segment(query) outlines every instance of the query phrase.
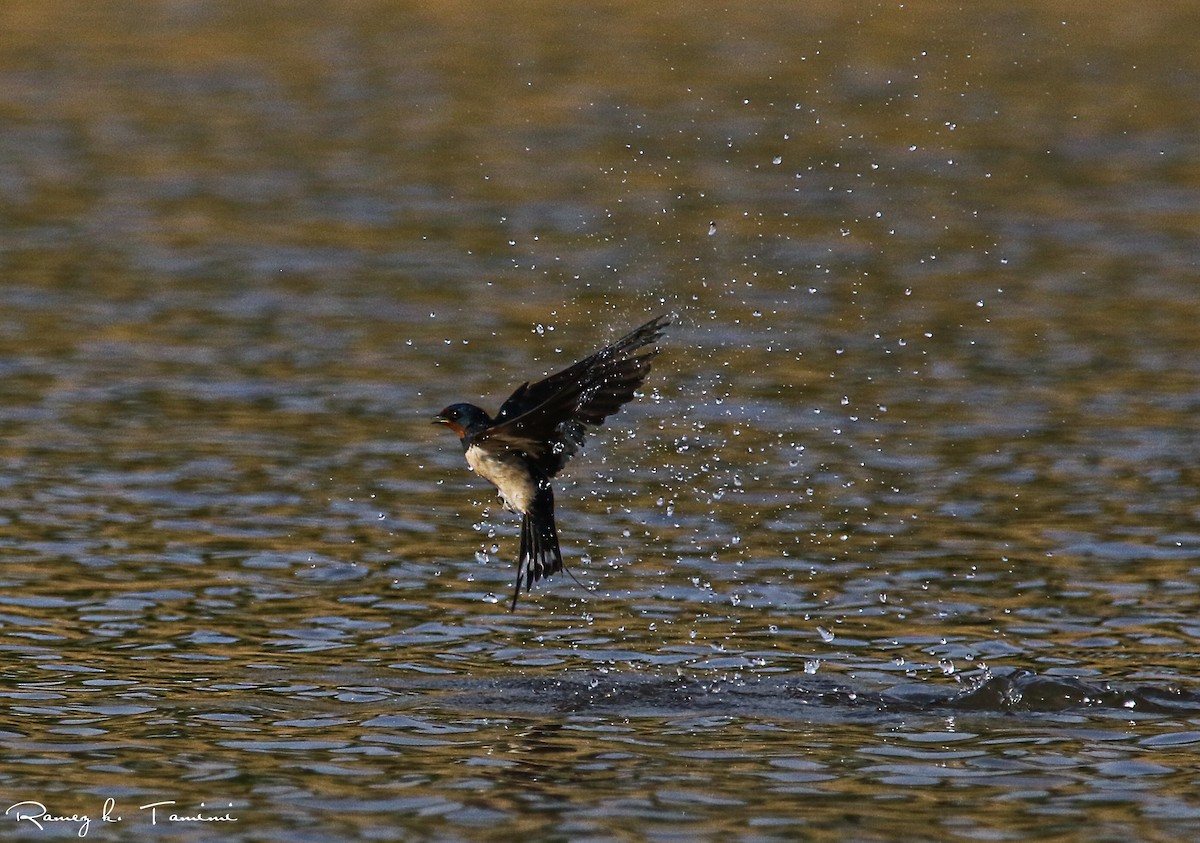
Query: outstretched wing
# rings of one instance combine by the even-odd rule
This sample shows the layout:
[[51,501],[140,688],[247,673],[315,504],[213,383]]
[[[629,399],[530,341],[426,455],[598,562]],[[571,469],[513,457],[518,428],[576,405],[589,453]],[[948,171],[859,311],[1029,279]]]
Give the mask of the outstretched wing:
[[496,417],[496,424],[479,436],[505,447],[526,452],[548,478],[558,472],[583,443],[587,425],[597,425],[631,399],[648,374],[656,350],[635,354],[639,350],[657,341],[670,321],[665,315],[648,322],[612,344],[566,369],[533,384],[525,383],[506,400]]

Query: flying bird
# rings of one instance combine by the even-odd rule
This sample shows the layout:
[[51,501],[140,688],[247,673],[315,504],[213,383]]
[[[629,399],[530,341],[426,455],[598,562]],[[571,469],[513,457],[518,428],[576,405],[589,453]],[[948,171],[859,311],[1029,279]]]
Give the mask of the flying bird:
[[632,399],[646,378],[658,349],[642,350],[658,341],[671,319],[661,315],[585,359],[535,383],[525,382],[505,401],[494,419],[480,407],[467,403],[450,404],[433,418],[433,423],[444,425],[460,437],[469,468],[496,486],[505,508],[522,516],[520,548],[511,609],[515,610],[524,578],[526,592],[543,577],[564,570],[555,520],[552,479],[582,447],[589,426],[598,425]]

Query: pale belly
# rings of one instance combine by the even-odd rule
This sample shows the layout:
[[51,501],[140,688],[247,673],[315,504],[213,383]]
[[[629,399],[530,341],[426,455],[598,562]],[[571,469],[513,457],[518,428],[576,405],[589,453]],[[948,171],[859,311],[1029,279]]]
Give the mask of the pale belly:
[[522,514],[528,512],[532,505],[537,492],[537,483],[521,463],[522,457],[518,453],[509,451],[497,455],[488,453],[472,444],[465,452],[466,460],[471,469],[497,487],[506,507],[511,510]]

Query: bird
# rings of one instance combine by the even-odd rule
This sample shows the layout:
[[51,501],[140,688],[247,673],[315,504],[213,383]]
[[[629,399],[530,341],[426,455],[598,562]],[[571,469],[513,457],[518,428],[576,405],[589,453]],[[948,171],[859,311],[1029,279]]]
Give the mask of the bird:
[[504,402],[494,418],[473,403],[455,403],[443,408],[432,420],[432,424],[443,425],[459,437],[468,467],[495,486],[506,509],[522,516],[517,571],[510,611],[515,611],[524,579],[526,593],[541,579],[564,570],[554,511],[552,480],[581,448],[587,433],[630,401],[645,381],[659,349],[642,350],[657,343],[671,320],[666,314],[650,320],[604,348],[565,369],[536,382],[523,382]]

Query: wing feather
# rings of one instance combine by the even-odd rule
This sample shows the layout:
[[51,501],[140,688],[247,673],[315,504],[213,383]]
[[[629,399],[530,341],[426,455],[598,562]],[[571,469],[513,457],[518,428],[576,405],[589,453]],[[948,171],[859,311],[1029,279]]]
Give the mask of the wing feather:
[[535,383],[524,383],[505,401],[496,417],[496,424],[479,437],[528,454],[548,477],[558,472],[583,443],[587,425],[597,425],[629,401],[648,375],[656,350],[634,356],[636,351],[657,341],[670,320],[660,315],[612,344],[564,370]]

